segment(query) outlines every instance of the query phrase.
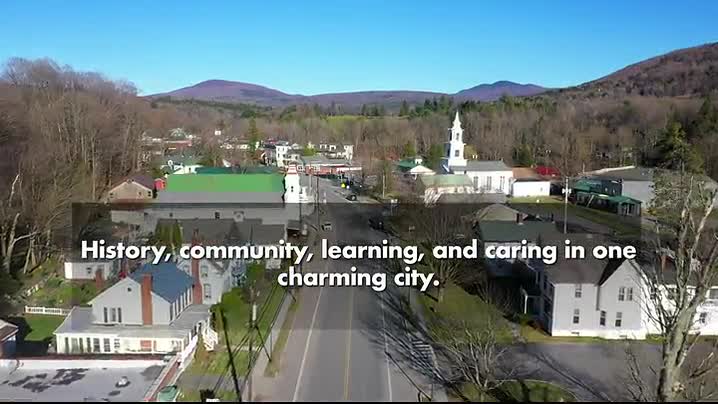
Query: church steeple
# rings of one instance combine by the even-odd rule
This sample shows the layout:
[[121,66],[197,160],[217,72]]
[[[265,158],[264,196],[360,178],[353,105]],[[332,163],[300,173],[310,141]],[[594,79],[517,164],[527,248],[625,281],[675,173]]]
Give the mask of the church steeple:
[[450,137],[448,142],[446,142],[445,150],[444,163],[447,167],[456,166],[466,166],[467,163],[464,157],[464,152],[463,131],[458,110],[457,110],[452,128],[449,129],[450,133]]

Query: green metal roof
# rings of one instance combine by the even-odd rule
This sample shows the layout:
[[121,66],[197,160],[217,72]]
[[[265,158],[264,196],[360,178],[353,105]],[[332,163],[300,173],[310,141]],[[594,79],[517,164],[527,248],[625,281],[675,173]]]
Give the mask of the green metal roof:
[[406,159],[399,161],[397,164],[398,167],[403,170],[406,171],[410,170],[418,165],[418,164],[415,163],[413,159]]
[[278,171],[276,167],[264,166],[257,166],[255,167],[200,167],[195,170],[195,173],[204,175],[211,174],[270,174],[275,173]]
[[184,174],[168,175],[166,189],[164,190],[172,192],[265,192],[269,193],[274,192],[283,193],[284,189],[283,176],[276,174]]
[[615,196],[609,196],[607,199],[612,202],[617,203],[641,204],[642,202],[633,198],[628,197],[626,196],[619,195]]

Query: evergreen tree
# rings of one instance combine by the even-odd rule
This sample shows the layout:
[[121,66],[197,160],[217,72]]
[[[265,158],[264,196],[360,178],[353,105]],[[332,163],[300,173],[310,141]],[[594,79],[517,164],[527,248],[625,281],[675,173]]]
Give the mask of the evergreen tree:
[[260,139],[260,133],[257,127],[256,122],[254,118],[252,118],[249,124],[248,135],[248,139],[250,143],[250,151],[254,152],[256,149],[256,144]]
[[436,170],[440,167],[442,158],[444,157],[444,150],[442,146],[443,145],[435,144],[430,147],[425,160],[426,166],[431,169]]
[[685,131],[680,123],[674,121],[669,123],[664,130],[660,139],[657,145],[658,156],[657,161],[657,165],[663,168],[688,172],[699,173],[703,171],[703,163],[701,158],[691,144],[687,141]]
[[407,158],[413,157],[416,156],[416,149],[413,141],[408,141],[404,146],[402,153],[402,157]]

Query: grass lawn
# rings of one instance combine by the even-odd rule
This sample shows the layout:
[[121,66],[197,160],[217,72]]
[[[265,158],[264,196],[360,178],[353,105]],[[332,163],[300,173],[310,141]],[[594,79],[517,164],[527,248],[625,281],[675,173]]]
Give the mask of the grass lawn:
[[[201,402],[200,392],[196,390],[186,390],[188,391],[181,390],[177,397],[175,401],[182,402]],[[236,393],[231,391],[222,390],[214,392],[215,398],[219,398],[222,402],[233,402],[237,401]]]
[[265,367],[264,375],[268,377],[274,377],[279,371],[281,367],[281,360],[282,354],[287,343],[297,309],[300,303],[299,297],[292,302],[288,309],[286,317],[282,325],[279,335],[278,335],[272,350],[272,361],[268,363],[266,369]]
[[530,325],[520,325],[520,336],[528,343],[586,343],[607,342],[612,341],[596,337],[584,337],[576,336],[574,337],[552,336],[541,330],[536,329]]
[[479,328],[486,327],[487,323],[497,327],[497,339],[501,342],[511,342],[513,338],[509,329],[508,322],[495,307],[487,303],[479,297],[468,293],[464,289],[452,283],[445,288],[443,300],[441,304],[426,294],[422,294],[420,298],[429,320],[448,319],[465,323],[467,326]]
[[577,205],[569,204],[568,208],[569,212],[569,216],[573,214],[596,223],[604,225],[624,235],[631,235],[640,234],[641,228],[640,218],[628,218],[612,213]]
[[490,393],[490,397],[480,397],[477,391],[468,385],[462,386],[462,392],[471,402],[484,401],[507,401],[530,402],[573,402],[577,401],[574,395],[568,391],[554,384],[546,382],[533,380],[513,380],[504,382],[495,392]]
[[554,196],[539,196],[535,197],[511,197],[508,201],[509,204],[517,203],[563,203],[562,197]]
[[41,288],[30,297],[30,305],[37,306],[66,308],[70,308],[76,305],[82,305],[87,303],[98,294],[94,281],[81,282],[71,281],[55,276],[47,281]]
[[[249,366],[249,356],[247,340],[245,338],[248,334],[251,307],[244,297],[241,288],[236,288],[224,294],[221,303],[212,308],[216,310],[221,306],[227,320],[226,324],[230,343],[233,348],[235,366],[239,375],[246,374]],[[221,375],[228,369],[229,361],[225,339],[225,335],[221,327],[216,327],[219,335],[219,342],[213,352],[206,353],[206,357],[200,360],[195,359],[187,370],[191,374],[208,374]],[[273,289],[267,289],[260,291],[258,309],[259,327],[263,339],[267,336],[276,312],[278,311],[286,291],[278,286]],[[254,340],[255,355],[264,352],[257,349],[262,346],[259,338],[255,333]],[[237,348],[241,344],[243,348]]]
[[24,317],[31,331],[25,336],[24,341],[42,342],[48,338],[52,338],[54,330],[64,321],[65,317],[63,316],[40,315],[30,314],[24,315]]

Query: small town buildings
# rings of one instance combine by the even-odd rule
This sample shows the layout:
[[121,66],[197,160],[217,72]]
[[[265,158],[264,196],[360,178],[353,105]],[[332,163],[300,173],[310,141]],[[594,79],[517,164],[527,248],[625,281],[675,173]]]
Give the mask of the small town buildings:
[[204,340],[212,350],[218,336],[210,327],[210,317],[209,306],[202,303],[203,298],[200,287],[201,280],[197,272],[194,277],[182,271],[172,262],[158,265],[146,265],[105,290],[89,302],[89,307],[76,306],[54,332],[57,354],[133,354],[137,353],[160,354],[177,353],[197,342],[198,335],[202,334]]
[[155,195],[155,182],[153,178],[147,175],[141,174],[133,174],[108,191],[107,201],[111,203],[120,203],[145,202],[154,199]]
[[0,319],[0,359],[7,359],[12,358],[15,356],[17,345],[16,337],[18,332],[18,327],[15,325],[7,322]]
[[423,160],[420,156],[416,156],[416,157],[404,159],[397,163],[397,170],[405,176],[415,179],[419,176],[424,175],[434,175],[435,171],[423,165]]
[[442,175],[430,175],[420,176],[417,182],[417,188],[419,195],[426,204],[431,204],[436,203],[443,194],[470,194],[476,192],[471,180],[467,175],[459,174],[444,174]]
[[197,168],[202,167],[199,163],[199,158],[189,155],[178,155],[166,156],[165,163],[161,168],[168,174],[191,174],[195,173]]
[[449,139],[445,144],[445,154],[442,160],[442,167],[445,173],[452,174],[459,174],[468,175],[477,193],[502,193],[506,195],[510,195],[510,188],[513,177],[513,171],[502,161],[489,161],[467,160],[464,155],[463,129],[460,120],[458,110],[451,129]]
[[529,167],[514,167],[512,170],[513,176],[513,180],[511,184],[511,197],[536,197],[549,196],[551,189],[551,181],[538,174],[535,170]]
[[82,259],[78,254],[74,254],[66,258],[64,265],[64,278],[68,280],[91,280],[96,279],[99,275],[104,281],[118,276],[120,271],[121,264],[119,260],[104,260]]

